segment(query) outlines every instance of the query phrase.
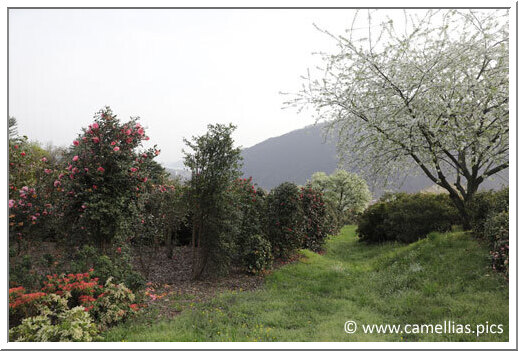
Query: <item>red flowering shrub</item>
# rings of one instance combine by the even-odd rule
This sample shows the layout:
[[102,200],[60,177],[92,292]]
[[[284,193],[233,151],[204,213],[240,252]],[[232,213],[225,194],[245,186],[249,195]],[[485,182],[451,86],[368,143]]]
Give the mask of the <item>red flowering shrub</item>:
[[9,289],[9,319],[10,327],[17,325],[25,318],[27,318],[36,314],[38,310],[38,304],[41,300],[46,295],[44,292],[26,293],[25,288],[23,287],[17,287]]
[[97,297],[103,292],[103,286],[99,284],[99,278],[93,278],[89,275],[93,270],[87,273],[70,274],[59,276],[56,274],[47,276],[47,280],[43,284],[42,292],[50,293],[54,293],[61,296],[69,294],[68,302],[71,308],[79,305],[87,307],[89,306],[91,301],[89,298],[95,299]]
[[302,230],[304,234],[303,243],[303,247],[315,251],[320,251],[327,236],[335,233],[336,227],[330,218],[327,212],[327,208],[322,192],[312,188],[311,183],[306,186],[301,188],[299,197],[301,202],[302,210],[304,214],[304,221]]
[[113,284],[109,278],[104,286],[99,283],[99,279],[91,276],[95,272],[91,271],[84,273],[61,275],[48,275],[41,292],[26,293],[24,287],[17,287],[9,290],[10,327],[18,325],[24,318],[37,316],[41,303],[51,309],[52,305],[46,298],[47,296],[58,295],[66,299],[68,308],[81,307],[88,312],[101,329],[121,321],[136,312],[139,308],[135,301],[134,293],[122,284]]
[[275,257],[287,257],[295,250],[302,247],[303,241],[303,224],[304,216],[299,198],[300,194],[298,187],[294,184],[289,182],[285,182],[272,190],[268,196],[267,202],[268,224],[268,238],[272,246],[272,249]]

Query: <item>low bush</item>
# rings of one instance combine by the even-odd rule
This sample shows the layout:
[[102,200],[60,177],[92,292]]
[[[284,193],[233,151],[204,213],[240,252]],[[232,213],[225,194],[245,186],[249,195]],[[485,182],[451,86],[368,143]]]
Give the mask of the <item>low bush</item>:
[[[23,341],[85,341],[95,334],[94,330],[103,330],[125,320],[136,312],[139,308],[135,301],[135,295],[123,284],[114,284],[110,277],[103,286],[99,282],[99,278],[93,276],[95,271],[91,270],[90,272],[64,275],[48,275],[41,291],[26,293],[25,287],[17,287],[9,290],[9,323],[11,328],[10,333],[12,340]],[[29,332],[33,333],[35,340],[31,339]]]
[[470,218],[474,234],[488,243],[490,247],[490,255],[492,268],[496,271],[502,272],[508,280],[509,272],[509,189],[505,188],[499,191],[488,191],[477,193],[468,206]]
[[98,332],[98,330],[89,313],[83,307],[77,306],[69,309],[67,298],[55,294],[45,295],[35,306],[37,309],[37,315],[23,319],[19,325],[9,329],[9,340],[20,342],[49,342],[72,341],[88,342],[93,341]]
[[92,246],[86,245],[79,249],[71,261],[70,271],[75,272],[87,271],[92,268],[94,269],[93,277],[99,278],[101,282],[105,282],[109,277],[113,277],[114,280],[123,283],[131,289],[136,290],[144,285],[144,279],[141,274],[135,271],[131,263],[130,248],[126,245],[120,244],[122,246],[112,247],[110,255],[100,253],[99,250]]
[[410,243],[418,240],[433,231],[444,232],[450,230],[452,225],[459,223],[459,215],[453,204],[447,195],[443,194],[438,195],[430,194],[409,194],[400,193],[385,196],[377,203],[369,207],[360,217],[357,231],[361,241],[372,242],[395,241]]
[[260,235],[251,235],[248,239],[245,245],[242,254],[242,263],[248,273],[255,274],[259,274],[271,268],[273,261],[273,257],[270,243],[264,236]]

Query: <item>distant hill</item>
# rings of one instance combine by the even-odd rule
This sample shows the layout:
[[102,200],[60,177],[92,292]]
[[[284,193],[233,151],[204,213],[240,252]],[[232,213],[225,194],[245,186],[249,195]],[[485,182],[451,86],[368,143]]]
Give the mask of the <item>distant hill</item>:
[[[305,184],[312,174],[320,170],[328,174],[333,172],[340,165],[336,150],[336,142],[331,138],[325,140],[323,136],[322,125],[312,125],[301,129],[295,130],[286,134],[266,140],[242,151],[243,161],[242,171],[246,177],[252,176],[254,181],[260,186],[268,190],[285,181],[291,181],[297,184]],[[389,189],[377,187],[370,184],[371,190],[376,197],[388,190],[395,190],[407,192],[417,192],[435,185],[424,175],[406,177],[404,181],[393,179],[391,183],[398,183],[401,187],[393,187]],[[483,184],[485,188],[498,188],[503,184],[508,184],[508,172],[502,172],[499,176],[488,180]]]
[[[290,181],[300,185],[305,184],[312,174],[319,171],[329,174],[339,167],[339,160],[336,150],[336,142],[332,137],[325,139],[323,135],[322,125],[311,125],[277,137],[270,138],[253,146],[242,150],[243,162],[242,173],[247,177],[252,177],[254,182],[268,191],[285,181]],[[434,189],[435,184],[424,175],[417,171],[418,176],[406,175],[403,181],[400,177],[394,176],[390,183],[395,185],[389,188],[368,184],[374,196],[378,197],[386,191],[418,192],[427,189]],[[503,184],[508,185],[508,172],[505,171],[487,180],[482,184],[484,188],[500,188]],[[191,176],[188,170],[183,169],[183,163],[179,161],[168,165],[167,170],[173,175],[179,176],[185,180]],[[346,170],[348,165],[344,165]]]

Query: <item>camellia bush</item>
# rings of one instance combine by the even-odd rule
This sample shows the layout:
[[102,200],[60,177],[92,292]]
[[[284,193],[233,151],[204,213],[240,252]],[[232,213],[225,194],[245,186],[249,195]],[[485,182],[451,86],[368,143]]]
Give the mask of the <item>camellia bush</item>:
[[337,224],[329,214],[324,198],[324,194],[322,192],[315,189],[309,183],[307,186],[300,189],[300,198],[304,219],[302,230],[304,235],[303,242],[303,247],[317,252],[321,250],[327,236],[332,235],[336,232]]
[[271,245],[266,236],[266,232],[264,223],[266,206],[266,194],[261,188],[257,188],[252,182],[252,177],[248,178],[240,178],[236,179],[233,185],[232,190],[235,194],[236,207],[239,209],[239,215],[236,219],[236,224],[239,228],[236,238],[237,246],[237,251],[236,255],[238,263],[245,268],[248,273],[255,274],[259,274],[271,268],[273,260]]
[[131,219],[136,216],[137,200],[150,178],[153,165],[151,161],[160,151],[155,147],[140,152],[143,141],[148,140],[143,127],[137,122],[137,118],[132,118],[129,122],[123,123],[115,116],[109,108],[105,108],[95,115],[93,123],[78,136],[66,156],[66,169],[56,175],[53,185],[63,195],[62,208],[67,230],[65,240],[77,244],[93,244],[103,249],[113,243],[115,237],[122,241],[128,236]]
[[272,249],[275,257],[288,257],[294,250],[302,247],[304,236],[302,229],[303,223],[303,212],[299,198],[300,195],[298,187],[293,183],[285,182],[273,189],[268,196],[268,238],[272,246]]

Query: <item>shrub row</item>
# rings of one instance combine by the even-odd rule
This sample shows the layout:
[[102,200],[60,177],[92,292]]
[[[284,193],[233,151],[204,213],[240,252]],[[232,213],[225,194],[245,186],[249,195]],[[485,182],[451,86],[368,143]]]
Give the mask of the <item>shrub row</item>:
[[271,190],[267,196],[262,189],[255,189],[251,183],[251,178],[237,181],[241,190],[246,194],[250,194],[250,201],[240,200],[243,211],[242,224],[239,240],[239,256],[247,271],[254,274],[268,269],[271,265],[274,258],[288,258],[296,249],[305,248],[315,251],[320,251],[327,236],[336,233],[337,226],[320,191],[313,189],[310,184],[301,188],[290,182],[283,183]]
[[396,241],[410,243],[418,240],[433,231],[444,232],[450,230],[451,226],[460,222],[458,212],[447,195],[443,194],[438,195],[430,194],[413,194],[397,193],[383,196],[378,202],[366,209],[359,219],[357,232],[361,241],[376,243],[387,241]]

